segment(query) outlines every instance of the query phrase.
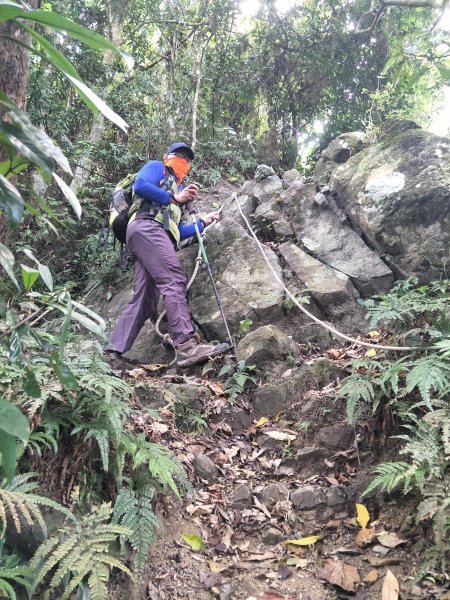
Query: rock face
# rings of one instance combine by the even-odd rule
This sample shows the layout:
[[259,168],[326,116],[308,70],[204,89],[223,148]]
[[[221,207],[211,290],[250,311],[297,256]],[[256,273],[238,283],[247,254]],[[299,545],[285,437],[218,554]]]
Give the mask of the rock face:
[[[284,291],[267,266],[253,238],[246,234],[243,228],[230,219],[222,219],[208,236],[208,256],[226,316],[234,331],[238,331],[240,320],[250,319],[256,322],[276,322],[282,315],[282,306]],[[195,321],[206,335],[212,339],[224,338],[225,333],[223,324],[215,298],[211,291],[211,283],[205,271],[200,271],[191,290],[190,299],[190,307]],[[271,249],[265,248],[266,255],[277,273],[282,277],[282,271],[276,254]]]
[[294,217],[292,224],[298,240],[310,253],[322,262],[349,276],[353,284],[360,294],[365,297],[381,291],[386,291],[392,286],[394,279],[391,271],[375,252],[369,249],[361,238],[347,223],[343,223],[335,212],[324,206],[317,205],[311,196],[312,190],[308,196],[295,208]]
[[330,143],[322,152],[319,160],[315,167],[314,174],[315,178],[319,180],[330,176],[336,166],[345,162],[351,157],[363,149],[369,142],[368,136],[361,132],[350,132],[348,133],[343,133]]
[[373,246],[388,254],[391,261],[407,274],[415,274],[426,279],[435,278],[450,260],[450,140],[425,131],[408,122],[404,128],[398,127],[386,133],[380,142],[364,150],[334,170],[330,185],[337,195],[338,204],[345,210],[354,225],[360,229]]
[[239,343],[237,347],[238,360],[243,360],[248,364],[253,364],[260,365],[266,362],[276,360],[282,360],[288,356],[296,357],[298,353],[298,346],[292,339],[281,331],[275,325],[268,325],[259,328],[246,335]]

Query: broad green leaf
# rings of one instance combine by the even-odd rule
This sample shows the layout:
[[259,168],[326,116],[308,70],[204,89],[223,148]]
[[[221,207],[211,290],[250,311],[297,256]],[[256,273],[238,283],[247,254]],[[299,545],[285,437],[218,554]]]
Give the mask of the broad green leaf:
[[41,391],[37,380],[34,373],[31,369],[27,367],[24,378],[22,382],[22,388],[27,394],[33,398],[41,398]]
[[9,225],[16,225],[21,221],[23,213],[23,199],[17,190],[4,176],[0,175],[0,211],[5,212]]
[[67,73],[64,73],[65,77],[69,80],[78,93],[82,96],[86,103],[95,113],[102,112],[104,116],[114,123],[126,133],[128,129],[128,124],[116,113],[99,97],[87,86],[81,81],[73,77]]
[[182,533],[182,537],[183,539],[189,546],[195,550],[203,550],[204,548],[204,544],[200,536],[196,534],[188,533]]
[[7,480],[10,481],[14,477],[17,459],[17,444],[16,439],[13,435],[7,434],[4,430],[0,430],[0,466],[2,467]]
[[29,291],[37,280],[39,276],[39,271],[30,268],[25,265],[21,264],[22,273],[22,277],[26,291]]
[[[40,263],[38,265],[38,269],[39,273],[45,284],[49,290],[49,291],[53,291],[53,280],[49,267]],[[51,223],[48,224],[51,225]]]
[[[41,153],[52,159],[65,171],[69,174],[73,174],[67,159],[64,155],[60,148],[56,146],[48,135],[41,129],[33,125],[27,114],[19,109],[4,93],[0,91],[0,103],[8,109],[8,113],[10,118],[14,124],[22,129],[26,134],[28,138],[34,140],[34,144],[40,148]],[[44,169],[43,172],[49,172]]]
[[10,159],[1,163],[0,164],[0,174],[6,177],[6,178],[10,178],[26,169],[29,166],[30,162],[21,156],[15,156]]
[[29,134],[33,135],[31,131],[8,123],[0,123],[0,140],[4,137],[8,140],[9,144],[14,147],[15,151],[48,172],[51,173],[53,169],[53,162],[52,160],[41,146],[37,144],[35,138],[30,136]]
[[52,362],[53,369],[56,375],[63,386],[70,390],[75,390],[78,386],[77,380],[69,367],[63,363],[56,360]]
[[14,256],[10,250],[7,247],[0,243],[0,264],[14,283],[20,291],[20,288],[16,278],[13,271],[14,263],[15,261]]
[[25,443],[27,443],[29,435],[29,424],[27,419],[21,411],[15,406],[6,400],[0,398],[0,429],[5,431],[11,435],[16,437]]
[[444,81],[449,82],[450,80],[450,68],[444,65],[445,64],[438,64],[440,63],[436,64],[436,67],[439,72],[439,73]]
[[55,173],[52,173],[53,177],[58,184],[62,192],[66,198],[69,202],[78,218],[81,218],[82,209],[77,197],[68,185]]
[[8,359],[10,362],[14,362],[21,356],[22,352],[22,347],[19,335],[15,330],[10,334],[8,353]]

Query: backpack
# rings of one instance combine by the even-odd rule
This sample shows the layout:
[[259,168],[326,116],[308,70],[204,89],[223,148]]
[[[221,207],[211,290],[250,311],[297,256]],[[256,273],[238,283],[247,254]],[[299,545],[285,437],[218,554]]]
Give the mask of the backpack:
[[128,223],[133,213],[137,210],[138,206],[132,208],[133,204],[133,185],[136,177],[136,173],[128,175],[118,183],[112,195],[109,211],[109,226],[117,240],[124,244],[126,243],[126,232]]

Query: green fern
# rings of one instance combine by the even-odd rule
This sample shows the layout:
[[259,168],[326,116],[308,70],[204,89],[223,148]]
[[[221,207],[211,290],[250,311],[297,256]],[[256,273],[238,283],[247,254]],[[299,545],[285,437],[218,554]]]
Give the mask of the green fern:
[[155,530],[158,524],[158,521],[152,510],[152,504],[154,499],[155,491],[151,485],[138,483],[134,489],[124,487],[120,490],[115,503],[113,521],[131,530],[131,534],[128,538],[133,549],[136,553],[134,559],[135,569],[139,575],[141,574],[145,563],[150,545],[155,540]]
[[349,423],[354,426],[360,413],[369,406],[372,407],[375,397],[375,393],[374,382],[367,376],[356,373],[345,378],[337,394],[336,398],[345,397],[347,401],[346,409]]
[[365,496],[378,487],[382,491],[390,493],[402,484],[404,493],[408,491],[413,474],[413,470],[410,464],[400,461],[396,462],[388,462],[377,465],[373,472],[378,475],[369,485],[362,495]]
[[14,554],[10,555],[3,554],[4,543],[0,538],[0,598],[8,598],[11,600],[17,600],[17,595],[12,585],[20,585],[29,590],[33,574],[32,570],[28,567],[20,564],[20,560],[18,556]]
[[149,442],[145,439],[144,435],[141,434],[133,438],[129,436],[123,440],[124,447],[131,458],[133,469],[140,469],[149,472],[155,483],[160,485],[164,489],[169,488],[180,498],[180,492],[179,487],[183,490],[190,490],[191,486],[182,467],[174,458],[171,452],[160,444]]
[[46,579],[48,575],[53,574],[43,595],[44,599],[54,598],[56,591],[63,583],[65,587],[64,592],[57,596],[61,600],[67,600],[81,583],[87,579],[91,600],[107,600],[108,596],[107,584],[111,568],[115,567],[132,577],[130,570],[119,560],[115,558],[109,553],[110,545],[116,541],[119,535],[130,536],[132,532],[126,527],[108,523],[112,510],[110,504],[103,504],[90,514],[85,516],[72,526],[62,528],[57,534],[46,541],[38,548],[30,564],[36,575],[33,582],[33,590]]
[[438,480],[434,480],[425,486],[422,492],[423,498],[418,507],[417,512],[417,520],[422,521],[426,519],[432,520],[432,526],[437,553],[438,556],[443,556],[448,550],[448,542],[450,531],[450,474],[446,473],[442,479]]
[[38,523],[43,531],[44,535],[48,535],[46,525],[39,507],[46,506],[62,512],[74,521],[74,517],[70,511],[56,502],[46,497],[30,493],[37,487],[36,483],[28,480],[39,474],[33,473],[27,473],[22,475],[17,476],[8,484],[4,482],[0,484],[0,530],[6,530],[9,516],[12,523],[18,532],[21,532],[22,525],[21,520],[23,520],[30,526]]
[[432,390],[440,397],[446,393],[450,385],[450,364],[444,360],[434,355],[430,355],[417,360],[411,365],[412,367],[406,378],[405,392],[410,393],[416,388],[419,390],[423,403],[429,410],[433,410],[433,402],[431,396]]

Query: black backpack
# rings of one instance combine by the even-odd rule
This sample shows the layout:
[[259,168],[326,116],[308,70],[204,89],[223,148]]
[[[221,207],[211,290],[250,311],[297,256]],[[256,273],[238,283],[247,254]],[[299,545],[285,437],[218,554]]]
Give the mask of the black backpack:
[[130,174],[118,183],[112,195],[109,211],[109,226],[117,240],[124,244],[126,243],[126,233],[129,220],[132,215],[138,209],[139,205],[133,206],[133,193],[132,188],[136,177],[136,173]]

